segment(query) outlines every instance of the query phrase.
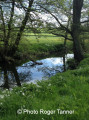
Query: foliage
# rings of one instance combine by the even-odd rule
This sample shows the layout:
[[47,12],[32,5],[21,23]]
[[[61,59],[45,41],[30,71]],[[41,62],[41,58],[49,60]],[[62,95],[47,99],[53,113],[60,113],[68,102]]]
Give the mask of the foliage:
[[[60,38],[56,36],[54,36],[51,34],[46,33],[42,33],[38,35],[35,36],[33,33],[27,33],[28,36],[23,36],[21,40],[19,45],[18,52],[17,51],[15,57],[22,60],[23,58],[24,62],[25,62],[29,60],[30,58],[34,59],[34,60],[51,56],[53,57],[54,56],[61,56],[64,52],[63,40],[60,36]],[[73,42],[69,41],[67,43],[67,50],[68,54],[70,52],[72,52],[72,43]]]
[[[50,0],[44,0],[42,3],[41,0],[38,0],[41,2],[37,4],[40,5],[40,9],[41,8],[43,13],[48,14],[50,19],[47,21],[45,21],[46,27],[50,33],[54,33],[52,34],[63,37],[65,40],[66,42],[66,39],[72,40],[74,44],[73,45],[74,59],[76,59],[76,61],[80,62],[84,57],[83,52],[85,48],[84,42],[86,38],[86,35],[89,39],[88,33],[89,31],[88,27],[89,28],[88,26],[89,20],[87,19],[88,18],[89,14],[88,9],[88,1],[86,0],[87,1],[80,0],[82,1],[78,0],[59,0],[61,1],[55,0],[56,1]],[[86,15],[88,17],[86,18]],[[64,44],[66,44],[65,41]]]
[[72,69],[70,70],[76,69],[77,65],[78,65],[77,61],[74,60],[76,59],[70,58],[72,59],[68,59],[66,63],[67,65],[67,69]]
[[[22,35],[24,31],[24,30],[28,29],[28,28],[30,24],[30,30],[33,30],[35,33],[36,28],[36,24],[40,24],[39,23],[40,20],[37,19],[36,21],[37,15],[34,14],[33,16],[32,11],[34,11],[34,4],[34,0],[26,0],[28,1],[22,0],[24,1],[11,0],[7,1],[7,0],[5,1],[0,1],[0,47],[2,48],[2,52],[0,52],[0,54],[2,58],[2,60],[6,58],[5,56],[10,57],[8,56],[13,57],[13,56],[17,51],[19,43],[21,39]],[[34,24],[35,24],[35,28],[33,28]],[[34,22],[35,20],[35,23]],[[41,25],[41,22],[40,23]]]

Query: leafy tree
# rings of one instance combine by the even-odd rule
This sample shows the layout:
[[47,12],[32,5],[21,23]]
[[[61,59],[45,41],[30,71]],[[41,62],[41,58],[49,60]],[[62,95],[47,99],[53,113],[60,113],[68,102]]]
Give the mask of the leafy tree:
[[[39,16],[40,14],[46,16],[46,15],[51,16],[51,21],[45,21],[45,28],[47,24],[47,29],[52,33],[58,36],[64,37],[65,39],[64,45],[66,45],[66,40],[68,39],[73,41],[74,54],[74,58],[79,62],[83,59],[83,52],[81,44],[83,37],[81,38],[83,31],[86,31],[84,25],[89,22],[89,20],[88,19],[83,21],[85,13],[88,15],[88,0],[85,1],[81,0],[59,0],[61,1],[55,0],[32,0],[26,0],[28,1],[22,0],[3,0],[5,1],[0,0],[0,45],[1,43],[0,48],[2,52],[0,52],[0,55],[5,59],[6,57],[4,56],[13,56],[17,50],[22,35],[27,26],[30,26],[29,29],[32,29],[34,25],[35,26],[33,30],[34,31],[36,30],[37,26],[41,25],[41,21],[40,23]],[[19,9],[20,12],[21,10],[20,14],[15,11]],[[56,22],[53,21],[55,20]]]
[[0,0],[0,55],[3,60],[5,60],[9,57],[13,57],[18,48],[19,43],[21,39],[21,37],[28,23],[29,20],[31,24],[32,23],[31,12],[35,11],[34,10],[34,3],[33,5],[34,0],[26,0],[28,1],[22,0],[19,1],[15,0],[3,0],[5,1]]
[[[85,18],[84,14],[86,13],[87,14],[88,5],[86,3],[89,1],[85,0],[87,1],[81,0],[59,0],[61,1],[55,0],[56,1],[52,0],[44,0],[42,3],[42,0],[39,0],[39,5],[42,10],[42,12],[45,12],[45,14],[49,14],[50,17],[50,14],[53,19],[54,17],[53,23],[52,21],[50,22],[51,21],[46,21],[47,27],[49,31],[50,32],[58,36],[64,37],[66,39],[72,40],[73,42],[73,48],[75,61],[76,59],[79,63],[83,58],[84,57],[83,53],[83,50],[81,44],[81,39],[84,39],[82,38],[81,37],[83,23],[86,23],[84,22],[88,20],[84,20]],[[86,10],[84,10],[84,8],[86,5]],[[54,20],[56,21],[54,24]],[[88,21],[89,23],[89,20]]]

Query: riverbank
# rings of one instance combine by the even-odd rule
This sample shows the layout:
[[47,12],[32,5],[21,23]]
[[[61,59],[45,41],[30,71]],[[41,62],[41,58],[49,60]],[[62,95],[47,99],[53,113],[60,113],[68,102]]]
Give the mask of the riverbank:
[[88,120],[89,116],[89,57],[87,57],[80,63],[76,70],[69,70],[63,73],[59,73],[52,77],[48,80],[44,81],[38,81],[37,84],[25,84],[21,87],[17,87],[10,91],[6,90],[2,91],[0,91],[0,120],[13,120],[11,119],[18,120],[29,120],[27,119],[34,120],[34,119],[39,120],[81,120],[79,119],[84,120],[84,119]]
[[[28,35],[30,36],[23,36],[20,42],[19,49],[18,47],[18,52],[16,52],[16,59],[21,60],[18,62],[22,63],[26,62],[30,60],[34,60],[34,61],[45,58],[50,57],[58,56],[57,57],[61,56],[59,57],[63,56],[64,52],[63,53],[64,49],[64,44],[63,46],[64,39],[60,37],[54,36],[54,38],[52,34],[43,33],[45,34],[42,33],[42,34],[35,36],[33,35],[35,34],[31,34],[31,37],[29,33]],[[67,53],[72,53],[72,41],[67,41]]]

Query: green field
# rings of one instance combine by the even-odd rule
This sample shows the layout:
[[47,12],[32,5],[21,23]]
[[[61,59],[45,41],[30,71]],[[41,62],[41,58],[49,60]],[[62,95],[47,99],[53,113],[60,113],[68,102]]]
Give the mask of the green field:
[[[52,55],[54,56],[54,54],[58,53],[58,57],[59,56],[63,53],[63,44],[64,40],[63,38],[52,35],[53,34],[42,33],[38,35],[34,35],[33,33],[26,33],[25,35],[27,36],[22,36],[22,38],[20,42],[19,49],[18,56],[21,55],[23,55],[21,56],[25,59],[29,59],[28,60],[31,58],[36,59],[34,60],[38,59]],[[68,52],[72,51],[72,43],[71,41],[67,41]]]

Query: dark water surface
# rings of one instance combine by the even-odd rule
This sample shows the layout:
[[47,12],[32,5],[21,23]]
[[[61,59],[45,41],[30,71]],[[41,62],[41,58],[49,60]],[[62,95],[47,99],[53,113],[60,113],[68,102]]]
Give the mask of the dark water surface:
[[[63,72],[64,68],[63,67],[64,62],[63,64],[63,57],[55,57],[51,58],[48,58],[40,60],[37,60],[35,64],[34,62],[30,61],[26,63],[21,66],[17,67],[16,68],[13,64],[9,66],[6,64],[5,63],[3,67],[1,67],[0,74],[0,87],[9,88],[15,86],[15,85],[20,86],[21,86],[22,83],[26,83],[35,82],[37,80],[47,79],[48,78],[54,75],[59,72]],[[68,54],[65,56],[65,60],[67,60],[69,58],[73,58],[73,54]]]

